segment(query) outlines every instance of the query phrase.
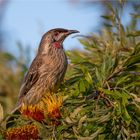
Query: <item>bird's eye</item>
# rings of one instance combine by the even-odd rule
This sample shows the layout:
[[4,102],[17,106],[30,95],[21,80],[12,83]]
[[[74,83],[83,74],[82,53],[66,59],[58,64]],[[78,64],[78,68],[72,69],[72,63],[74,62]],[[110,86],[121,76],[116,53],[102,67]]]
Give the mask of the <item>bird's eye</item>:
[[59,33],[57,31],[54,35],[54,36],[58,36]]

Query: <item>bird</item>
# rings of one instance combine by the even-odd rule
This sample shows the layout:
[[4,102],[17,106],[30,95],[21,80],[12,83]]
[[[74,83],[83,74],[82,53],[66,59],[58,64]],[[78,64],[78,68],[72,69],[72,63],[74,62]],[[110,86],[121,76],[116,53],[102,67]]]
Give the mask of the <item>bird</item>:
[[66,56],[65,51],[63,47],[63,43],[67,36],[68,36],[75,33],[79,33],[79,31],[75,30],[70,30],[62,28],[56,28],[50,30],[44,34],[39,45],[39,47],[37,53],[28,70],[25,76],[21,85],[17,102],[13,112],[19,109],[23,103],[27,105],[34,105],[38,103],[41,99],[44,96],[48,93],[55,93],[58,89],[60,85],[64,78],[67,69],[68,61],[67,57]]

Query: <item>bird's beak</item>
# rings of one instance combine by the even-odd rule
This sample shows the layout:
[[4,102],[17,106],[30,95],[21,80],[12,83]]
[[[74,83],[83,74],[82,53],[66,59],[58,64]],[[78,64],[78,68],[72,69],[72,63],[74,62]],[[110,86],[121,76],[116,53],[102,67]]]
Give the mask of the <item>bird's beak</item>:
[[70,35],[75,33],[79,33],[79,31],[75,30],[67,30],[67,32],[63,34],[62,38],[60,40],[62,43],[66,37]]
[[68,30],[67,35],[74,34],[75,33],[79,33],[79,31],[75,30]]

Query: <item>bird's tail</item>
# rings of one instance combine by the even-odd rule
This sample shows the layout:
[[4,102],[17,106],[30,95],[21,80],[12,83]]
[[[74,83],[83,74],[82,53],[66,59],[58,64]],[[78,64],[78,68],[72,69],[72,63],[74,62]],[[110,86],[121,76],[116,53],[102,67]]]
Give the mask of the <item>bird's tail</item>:
[[12,114],[18,110],[19,110],[19,109],[21,106],[21,102],[17,102],[14,108],[11,112],[10,114]]

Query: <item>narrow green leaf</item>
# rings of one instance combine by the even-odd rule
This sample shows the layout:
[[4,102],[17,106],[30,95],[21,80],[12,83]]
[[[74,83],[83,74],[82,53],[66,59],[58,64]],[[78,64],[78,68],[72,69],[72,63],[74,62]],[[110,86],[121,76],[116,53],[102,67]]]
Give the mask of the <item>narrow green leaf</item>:
[[122,117],[126,123],[128,127],[130,125],[131,119],[131,118],[127,111],[126,107],[122,106]]
[[138,14],[130,13],[130,15],[134,18],[135,18],[139,19],[140,17],[140,15]]
[[129,67],[135,64],[140,63],[140,54],[136,54],[138,55],[134,55],[129,58],[126,62],[125,64],[128,68]]
[[91,76],[86,67],[82,66],[81,67],[83,74],[84,72],[85,78],[90,85],[94,84],[93,83],[92,77]]
[[80,92],[85,92],[86,90],[85,86],[86,86],[82,78],[79,82],[79,86]]
[[135,37],[140,36],[140,30],[135,30],[137,31],[133,31],[127,34],[127,37],[131,37],[129,36]]

